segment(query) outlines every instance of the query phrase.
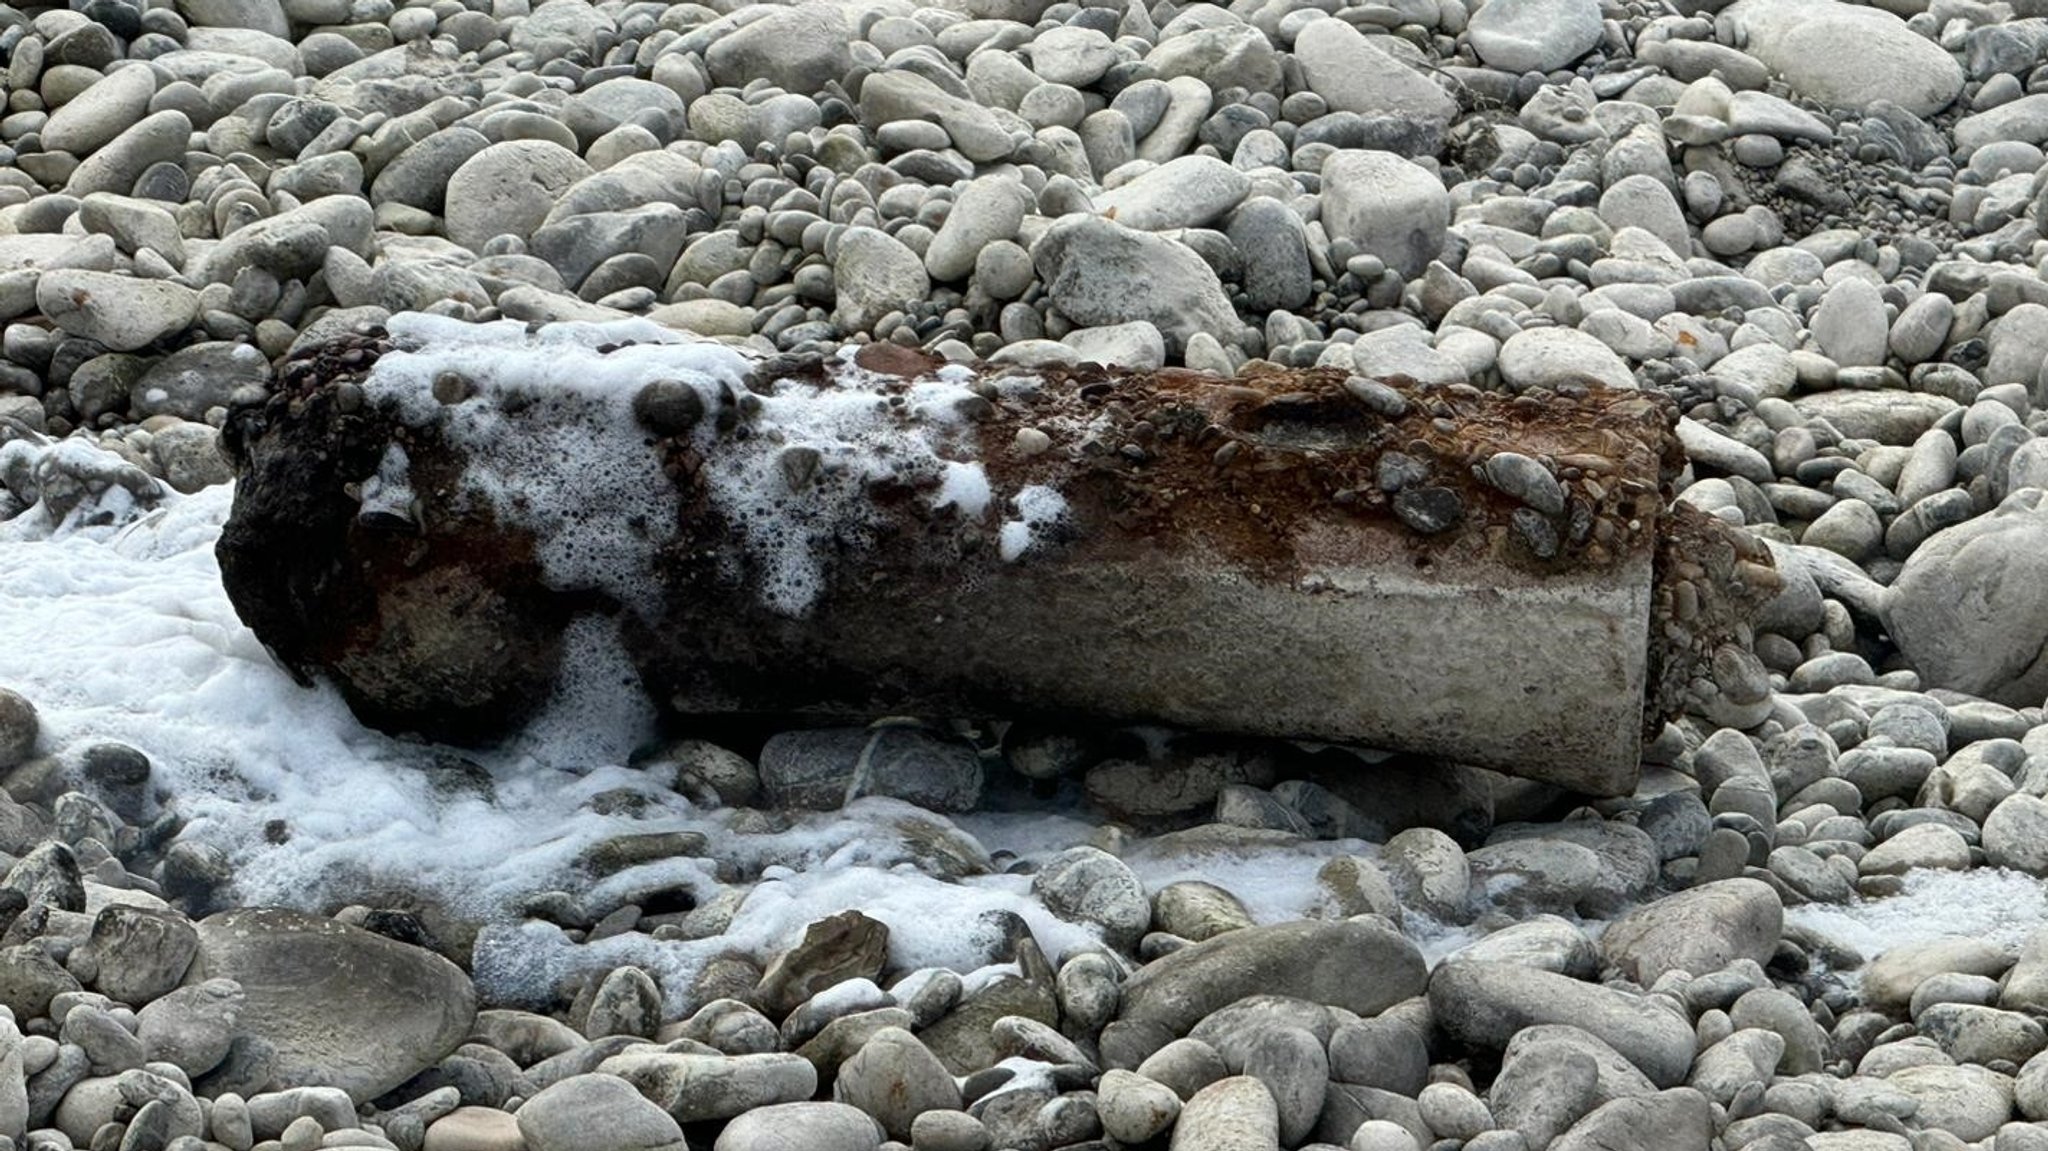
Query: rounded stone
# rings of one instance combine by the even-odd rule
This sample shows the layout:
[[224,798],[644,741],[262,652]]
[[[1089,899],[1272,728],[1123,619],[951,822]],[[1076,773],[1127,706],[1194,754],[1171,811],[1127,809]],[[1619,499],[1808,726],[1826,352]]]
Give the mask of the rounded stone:
[[10,689],[0,688],[0,770],[7,770],[25,761],[33,754],[39,734],[39,722],[36,709],[27,698]]

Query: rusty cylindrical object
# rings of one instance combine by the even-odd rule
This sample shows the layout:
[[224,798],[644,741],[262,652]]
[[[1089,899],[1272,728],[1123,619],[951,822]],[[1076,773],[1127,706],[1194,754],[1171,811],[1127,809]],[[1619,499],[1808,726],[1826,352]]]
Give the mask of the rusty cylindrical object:
[[1748,606],[1776,580],[1760,548],[1668,499],[1683,462],[1668,403],[1648,393],[1589,388],[1514,397],[1277,368],[1230,379],[1188,373],[950,365],[884,344],[830,358],[755,360],[648,325],[473,325],[402,315],[386,331],[318,346],[284,363],[268,404],[236,414],[226,436],[240,473],[234,511],[218,546],[225,585],[246,623],[295,672],[331,676],[367,723],[465,742],[505,735],[555,688],[573,621],[601,619],[666,712],[863,717],[895,714],[1146,723],[1397,748],[1606,794],[1632,787],[1643,734],[1712,684],[1715,650],[1746,646]]

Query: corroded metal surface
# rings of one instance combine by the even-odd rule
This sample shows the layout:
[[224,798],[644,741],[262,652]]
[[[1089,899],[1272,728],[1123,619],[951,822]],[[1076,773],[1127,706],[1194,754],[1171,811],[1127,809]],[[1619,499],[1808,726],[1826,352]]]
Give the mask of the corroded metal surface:
[[[327,346],[285,364],[267,407],[238,414],[230,434],[241,475],[235,514],[220,544],[224,578],[241,614],[287,665],[333,677],[368,721],[467,740],[502,734],[553,688],[571,620],[603,614],[655,700],[672,713],[977,716],[1154,723],[1400,748],[1605,793],[1628,789],[1644,731],[1713,684],[1714,651],[1747,644],[1746,607],[1775,577],[1739,536],[1668,502],[1684,460],[1662,399],[1596,387],[1517,397],[1276,369],[1227,380],[1178,371],[960,369],[885,345],[834,360],[752,362],[740,377],[637,383],[633,420],[605,450],[643,454],[665,490],[659,524],[599,491],[578,528],[641,541],[646,566],[630,580],[569,580],[549,564],[561,526],[476,497],[497,450],[460,430],[486,404],[522,437],[562,412],[481,372],[438,371],[428,402],[379,375],[394,341],[379,334]],[[661,358],[627,333],[591,337],[562,371],[601,372],[606,356]],[[402,508],[377,483],[394,457],[410,465]],[[860,401],[838,424],[817,416],[850,397]]]

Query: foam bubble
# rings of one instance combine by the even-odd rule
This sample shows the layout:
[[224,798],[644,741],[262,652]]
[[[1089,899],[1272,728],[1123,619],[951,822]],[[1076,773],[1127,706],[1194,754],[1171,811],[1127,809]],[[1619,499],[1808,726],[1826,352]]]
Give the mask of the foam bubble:
[[1067,501],[1057,490],[1043,485],[1030,485],[1023,488],[1012,498],[1018,517],[1005,522],[999,536],[999,556],[1005,562],[1015,562],[1065,520],[1068,509]]
[[[711,404],[725,388],[741,386],[750,362],[735,350],[710,342],[682,342],[679,334],[643,321],[548,325],[534,332],[515,320],[473,326],[441,317],[407,314],[393,317],[387,328],[398,348],[380,358],[362,385],[373,400],[395,403],[406,423],[438,426],[448,442],[471,457],[459,496],[483,502],[500,520],[535,532],[544,579],[558,590],[600,590],[622,603],[652,607],[654,553],[674,538],[680,506],[660,458],[632,415],[633,398],[658,378],[686,382]],[[448,406],[433,398],[433,384],[443,373],[458,373],[475,388],[471,398]]]
[[938,508],[952,506],[969,520],[978,520],[982,518],[993,498],[990,482],[985,471],[979,463],[965,463],[947,460],[941,485],[932,505]]
[[1869,960],[1892,946],[1954,938],[1978,938],[2015,949],[2048,922],[2048,895],[2039,879],[2006,869],[1977,868],[1966,871],[1922,870],[1907,873],[1900,895],[1844,905],[1804,904],[1786,908],[1786,923],[1806,927],[1857,949]]
[[[364,385],[375,399],[396,402],[406,422],[439,424],[452,443],[476,454],[462,492],[537,534],[546,578],[560,589],[600,588],[625,603],[653,586],[647,558],[672,539],[678,508],[658,454],[634,423],[630,406],[639,389],[656,379],[679,380],[696,389],[708,412],[741,400],[748,410],[743,435],[720,431],[707,419],[694,434],[705,463],[699,474],[714,506],[744,543],[727,576],[751,582],[762,604],[783,615],[802,618],[825,592],[833,557],[873,546],[880,515],[871,494],[878,486],[930,489],[932,505],[978,521],[998,497],[973,452],[972,419],[988,406],[971,368],[946,364],[911,382],[859,368],[852,348],[842,349],[824,384],[782,378],[750,394],[745,354],[637,320],[599,324],[561,323],[532,328],[513,320],[472,326],[441,317],[405,314],[386,325],[398,349],[381,358]],[[1034,485],[1014,495],[1019,516],[998,534],[1004,559],[1018,558],[1065,516],[1065,502],[1051,489]],[[452,406],[432,398],[433,381],[444,372],[458,372],[476,387],[477,396]],[[1024,394],[1040,386],[1036,379],[1005,378],[995,384],[997,396]]]

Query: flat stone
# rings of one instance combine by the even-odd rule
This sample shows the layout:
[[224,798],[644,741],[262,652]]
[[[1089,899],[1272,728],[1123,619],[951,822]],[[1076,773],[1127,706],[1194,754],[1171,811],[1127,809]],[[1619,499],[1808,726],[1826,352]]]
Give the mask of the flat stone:
[[476,1014],[475,992],[462,969],[431,952],[331,920],[278,909],[226,911],[198,923],[199,949],[186,983],[226,977],[241,985],[244,995],[239,1022],[240,1034],[267,1042],[273,1053],[272,1079],[280,1086],[316,1085],[340,1088],[359,1102],[375,1098],[442,1059],[465,1039]]
[[1334,20],[1300,32],[1295,42],[1295,57],[1310,88],[1334,111],[1407,122],[1415,126],[1414,154],[1436,153],[1446,126],[1457,113],[1456,101],[1424,75],[1385,51],[1347,22]]
[[1414,945],[1395,932],[1364,921],[1317,922],[1301,921],[1232,931],[1153,961],[1125,984],[1121,1019],[1159,1024],[1181,1035],[1215,1010],[1252,994],[1284,995],[1346,1009],[1367,1017],[1423,991],[1425,969]]
[[1691,1026],[1678,1016],[1626,992],[1512,964],[1467,961],[1442,965],[1430,977],[1428,995],[1436,1024],[1459,1042],[1501,1051],[1521,1029],[1535,1024],[1568,1023],[1594,1034],[1630,1060],[1650,1080],[1661,1085],[1682,1082],[1693,1061],[1694,1037]]
[[188,287],[170,282],[73,269],[46,271],[38,283],[36,295],[38,308],[65,331],[91,339],[115,351],[135,351],[190,326],[198,310],[198,294]]
[[1551,72],[1567,66],[1598,44],[1602,30],[1601,12],[1597,0],[1491,0],[1470,17],[1466,30],[1474,50],[1486,65],[1512,72]]

